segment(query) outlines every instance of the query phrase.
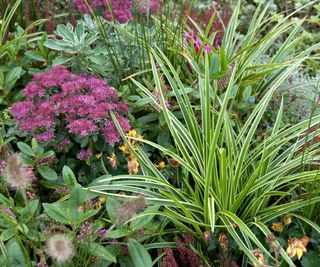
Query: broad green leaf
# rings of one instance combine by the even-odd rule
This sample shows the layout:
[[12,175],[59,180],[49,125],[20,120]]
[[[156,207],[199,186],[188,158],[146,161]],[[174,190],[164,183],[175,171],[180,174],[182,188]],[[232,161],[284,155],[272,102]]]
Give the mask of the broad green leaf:
[[29,156],[34,156],[34,152],[31,147],[27,144],[22,142],[18,142],[17,145],[20,151]]
[[57,174],[54,170],[49,167],[45,165],[38,165],[37,168],[38,171],[42,177],[48,180],[52,181],[57,180]]
[[78,212],[79,206],[83,204],[85,200],[85,194],[83,189],[81,185],[77,184],[79,185],[74,186],[71,191],[69,200],[68,201],[68,207],[70,212],[71,218],[73,224],[78,222],[79,220],[79,210]]
[[79,224],[80,223],[84,222],[93,216],[98,213],[98,210],[90,210],[82,214],[80,214],[79,220]]
[[33,60],[42,62],[46,62],[46,58],[42,55],[40,51],[32,50],[34,51],[26,51],[25,54],[27,57]]
[[70,190],[75,186],[78,184],[78,183],[74,174],[70,167],[66,166],[64,166],[62,170],[63,179],[65,183],[65,184]]
[[112,231],[106,234],[105,237],[112,238],[119,238],[127,236],[131,233],[129,230],[125,229],[119,229]]
[[50,157],[55,155],[54,151],[50,150],[51,151],[48,151],[44,153],[37,155],[37,159],[41,159]]
[[132,262],[133,262],[135,267],[152,267],[152,260],[147,250],[144,246],[134,239],[130,238],[128,241],[128,248]]
[[67,216],[68,216],[66,210],[61,208],[61,204],[56,202],[51,204],[47,203],[42,204],[46,213],[53,219],[63,224],[67,224],[69,225],[71,223],[70,220]]
[[2,241],[6,241],[10,239],[15,235],[14,231],[11,230],[11,229],[8,229],[4,230],[1,234],[0,238]]
[[103,246],[97,243],[92,243],[91,241],[90,246],[90,254],[99,258],[115,263],[117,262],[116,257],[113,256],[108,250],[108,246]]
[[108,214],[109,217],[113,224],[114,223],[116,222],[117,213],[117,210],[121,204],[120,203],[120,202],[114,199],[110,198],[107,201],[106,207]]
[[26,207],[23,209],[19,218],[20,222],[23,223],[27,223],[34,215],[37,209],[39,204],[39,200],[36,199],[28,203]]
[[16,239],[12,239],[6,244],[7,258],[8,258],[9,266],[19,267],[23,267],[27,266],[26,264],[26,260],[23,251],[20,246]]
[[[156,214],[148,215],[143,215],[143,213],[141,213],[138,218],[132,220],[130,226],[131,227],[133,231],[135,231],[139,230],[144,227],[152,221],[155,215]],[[159,210],[159,206],[151,206],[147,208],[146,208],[144,212],[155,212]]]
[[65,42],[61,41],[52,40],[48,40],[43,44],[47,47],[53,50],[61,51],[65,51],[70,46],[67,46]]
[[16,82],[20,77],[22,73],[22,68],[20,67],[16,67],[12,69],[6,76],[4,85],[4,89],[8,92],[12,89]]
[[62,65],[72,60],[72,57],[69,57],[61,55],[61,56],[56,57],[52,62],[52,64],[53,66]]
[[39,145],[36,139],[34,138],[32,138],[31,142],[31,146],[34,153],[37,153],[39,149]]

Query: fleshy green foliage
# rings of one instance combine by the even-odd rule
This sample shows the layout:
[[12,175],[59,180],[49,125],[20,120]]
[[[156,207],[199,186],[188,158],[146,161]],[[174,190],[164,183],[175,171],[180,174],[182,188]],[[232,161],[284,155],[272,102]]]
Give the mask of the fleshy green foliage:
[[[177,267],[212,266],[315,266],[319,260],[319,170],[320,154],[318,128],[320,124],[318,103],[319,85],[315,77],[306,79],[305,73],[315,75],[319,53],[318,34],[313,25],[317,24],[318,2],[305,2],[306,6],[291,5],[291,1],[239,1],[234,5],[232,18],[211,1],[163,1],[162,12],[150,12],[146,5],[159,1],[136,1],[119,11],[118,1],[112,1],[114,10],[105,10],[107,1],[90,0],[97,10],[76,21],[69,15],[67,24],[60,24],[52,36],[40,31],[45,28],[50,35],[57,19],[65,19],[69,8],[54,10],[53,6],[61,7],[66,1],[3,0],[0,4],[8,8],[0,24],[0,91],[0,180],[0,266],[148,267],[155,266]],[[215,15],[198,17],[193,5],[211,7],[202,13]],[[134,130],[125,133],[122,119],[125,114]],[[44,11],[50,21],[40,20],[29,24]],[[127,103],[119,107],[118,96]],[[11,110],[20,125],[9,116]],[[100,93],[98,102],[91,92]],[[114,86],[116,91],[110,91],[106,84]],[[109,144],[118,141],[120,135],[124,143]],[[292,13],[286,12],[291,7],[296,10]],[[23,177],[20,184],[13,180]],[[109,17],[114,11],[115,21]],[[279,15],[276,10],[285,10]]]

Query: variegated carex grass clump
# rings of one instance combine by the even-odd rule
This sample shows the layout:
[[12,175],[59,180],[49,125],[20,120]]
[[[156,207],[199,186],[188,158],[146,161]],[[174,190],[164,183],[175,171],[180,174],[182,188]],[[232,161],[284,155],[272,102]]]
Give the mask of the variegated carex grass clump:
[[[292,49],[301,29],[301,22],[288,20],[292,14],[271,26],[262,39],[256,38],[270,20],[266,12],[268,7],[259,6],[249,26],[248,33],[240,38],[236,33],[240,0],[225,32],[221,47],[203,55],[199,64],[189,55],[185,55],[198,78],[193,85],[183,83],[171,62],[160,49],[151,50],[150,56],[154,84],[161,97],[159,102],[140,81],[132,80],[138,90],[153,99],[153,105],[162,111],[166,124],[170,131],[174,148],[168,148],[151,141],[144,139],[125,136],[118,123],[117,127],[125,142],[138,161],[142,170],[140,175],[123,175],[108,177],[101,177],[96,186],[88,187],[88,191],[98,193],[105,196],[114,196],[113,190],[145,193],[146,202],[161,205],[163,209],[155,213],[173,222],[172,231],[182,231],[195,232],[199,243],[194,249],[199,256],[210,246],[210,237],[223,231],[233,239],[246,256],[242,262],[250,261],[254,266],[280,265],[284,262],[290,266],[294,266],[292,259],[297,253],[292,242],[282,246],[275,237],[270,226],[278,218],[289,215],[319,231],[319,227],[300,213],[304,208],[320,202],[320,196],[296,197],[296,190],[301,189],[320,178],[318,170],[320,148],[318,144],[311,145],[306,153],[300,152],[304,145],[318,135],[314,127],[320,123],[320,116],[316,115],[293,125],[282,125],[284,105],[282,100],[272,128],[266,136],[257,136],[256,132],[275,92],[302,64],[312,52],[319,51],[320,45],[317,44],[298,54],[292,60],[285,60],[287,55]],[[168,159],[174,160],[180,165],[174,187],[170,182],[174,177],[167,178],[153,163],[142,148],[130,146],[130,140],[135,140],[160,151]],[[233,104],[241,95],[243,89],[248,83],[252,84],[254,92],[259,100],[243,124],[233,120]],[[181,113],[178,115],[166,107],[163,89],[160,82],[163,77],[168,81]],[[218,82],[223,74],[215,75],[210,67],[214,61],[221,65],[217,72],[223,67],[233,66],[225,89],[218,91]],[[286,41],[275,51],[269,61],[263,64],[257,64],[259,60],[273,45],[282,34],[288,34]],[[185,89],[191,86],[197,88],[200,102],[191,102]],[[227,248],[227,237],[219,239],[220,246]],[[211,40],[207,31],[200,36],[204,40]],[[203,256],[206,266],[210,266],[210,258]],[[266,236],[267,242],[262,242],[258,235]],[[138,216],[147,216],[151,213],[143,213]],[[163,220],[164,225],[168,226],[168,220]],[[119,198],[130,198],[127,194]]]

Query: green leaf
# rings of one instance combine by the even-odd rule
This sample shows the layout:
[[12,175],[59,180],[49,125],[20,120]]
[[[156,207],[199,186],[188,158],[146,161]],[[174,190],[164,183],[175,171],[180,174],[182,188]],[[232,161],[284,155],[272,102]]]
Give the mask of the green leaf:
[[228,66],[227,59],[225,51],[224,46],[221,46],[220,53],[220,58],[221,70],[223,71],[227,71]]
[[26,51],[25,54],[27,57],[31,59],[36,61],[45,62],[46,60],[45,56],[44,58],[43,55],[42,56],[41,52],[34,50],[32,51]]
[[52,40],[48,40],[43,44],[47,47],[53,50],[61,51],[65,51],[68,47],[65,43],[66,42],[60,41]]
[[[143,215],[143,213],[141,213],[138,218],[134,219],[131,223],[130,226],[134,232],[144,227],[151,222],[155,215],[154,214],[150,215]],[[143,212],[155,212],[159,210],[159,206],[150,206]],[[141,218],[140,216],[141,214]]]
[[8,266],[21,267],[23,267],[27,266],[23,251],[16,240],[17,239],[11,239],[6,245],[7,256],[9,264]]
[[1,234],[0,238],[2,241],[6,241],[13,237],[15,234],[12,230],[13,229],[8,229],[4,230]]
[[34,153],[37,153],[39,148],[38,142],[37,142],[35,138],[32,138],[31,142],[31,146]]
[[310,251],[302,257],[301,263],[303,267],[308,267],[319,266],[319,255],[314,251]]
[[108,247],[103,246],[97,243],[90,243],[90,254],[99,258],[115,263],[117,262],[116,257],[115,257],[108,251]]
[[93,216],[98,213],[98,210],[90,210],[86,212],[85,213],[80,215],[79,222],[80,223],[81,223],[87,220]]
[[58,25],[56,30],[58,35],[62,37],[64,39],[66,39],[70,41],[73,41],[73,35],[72,31],[69,30],[66,26],[61,24],[62,25]]
[[120,257],[119,260],[120,267],[131,267],[133,266],[133,262],[131,260],[129,256],[122,256],[124,257]]
[[64,55],[60,56],[59,56],[55,58],[52,62],[52,64],[53,66],[62,65],[71,60],[72,58],[73,57],[62,56]]
[[48,151],[44,153],[37,155],[37,159],[41,159],[50,157],[55,155],[54,151],[50,150],[51,151]]
[[39,204],[39,200],[34,200],[30,202],[29,202],[25,208],[23,209],[19,218],[21,222],[22,223],[26,223],[32,218],[35,213],[37,209]]
[[4,76],[3,71],[0,70],[0,89],[4,87]]
[[70,221],[68,217],[67,216],[66,210],[61,208],[59,203],[54,203],[50,204],[48,203],[44,203],[43,206],[45,211],[50,217],[58,222],[65,224],[70,224]]
[[31,147],[27,144],[22,142],[18,142],[17,145],[20,151],[29,156],[34,156],[34,153]]
[[132,232],[126,229],[118,229],[116,230],[112,231],[106,234],[105,237],[112,238],[119,238],[127,236]]
[[68,203],[68,206],[70,211],[71,219],[73,224],[77,223],[79,220],[79,213],[78,209],[80,205],[84,203],[85,199],[85,194],[83,189],[81,185],[77,184],[71,191],[70,196]]
[[131,258],[132,262],[133,262],[135,267],[152,267],[152,261],[151,257],[148,252],[146,248],[137,241],[135,239],[131,239],[131,237],[128,241],[128,248]]
[[246,86],[244,90],[242,95],[243,101],[247,102],[246,101],[248,100],[252,93],[252,87],[253,86],[249,85],[247,86]]
[[115,223],[117,215],[117,210],[120,205],[120,202],[114,199],[110,198],[111,199],[108,199],[106,207],[108,214],[109,217],[113,224],[114,223]]
[[11,88],[12,89],[16,82],[20,77],[22,73],[22,68],[20,67],[15,67],[8,73],[5,79],[4,88],[7,92],[10,92]]
[[38,165],[37,168],[38,172],[40,173],[42,177],[48,180],[52,181],[57,180],[57,174],[54,170],[49,167],[45,165]]
[[72,188],[78,184],[78,183],[74,174],[72,170],[68,166],[64,166],[62,170],[63,179],[65,183],[65,184],[68,188],[68,189],[72,190]]

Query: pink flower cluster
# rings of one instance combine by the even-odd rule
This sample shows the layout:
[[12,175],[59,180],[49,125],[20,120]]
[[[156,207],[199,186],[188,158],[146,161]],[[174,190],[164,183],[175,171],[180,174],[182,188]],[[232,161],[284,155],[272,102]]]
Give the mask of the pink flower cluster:
[[9,208],[6,207],[2,205],[0,205],[0,210],[1,210],[7,214],[8,215],[14,218],[16,218],[16,216],[14,212]]
[[85,149],[81,149],[77,155],[75,156],[80,160],[85,161],[89,159],[92,155],[92,151],[90,149],[86,150]]
[[92,222],[87,221],[83,224],[81,225],[80,232],[77,236],[78,240],[81,242],[83,242],[91,240],[93,237],[93,226]]
[[107,85],[104,81],[93,76],[72,74],[67,68],[60,66],[54,66],[50,72],[38,74],[34,75],[33,80],[23,89],[23,94],[26,99],[13,105],[10,111],[20,128],[23,132],[32,134],[38,141],[45,142],[55,141],[56,133],[64,132],[67,135],[74,135],[80,137],[86,137],[92,134],[97,134],[102,133],[110,144],[119,141],[119,135],[114,124],[109,115],[109,111],[113,110],[121,126],[125,132],[130,129],[130,125],[124,115],[128,113],[128,108],[124,102],[119,101],[115,90]]
[[103,14],[105,19],[110,21],[114,19],[121,23],[125,23],[131,19],[132,19],[132,11],[135,7],[138,12],[142,14],[146,13],[150,11],[155,12],[159,11],[162,0],[91,0],[87,0],[87,4],[85,0],[71,0],[77,8],[79,12],[84,13],[90,13],[96,8],[103,8]]
[[[193,31],[194,32],[190,32],[185,35],[185,40],[186,40],[188,44],[193,44],[195,52],[198,53],[202,45],[201,39],[200,41],[198,38],[198,37],[197,33]],[[206,44],[203,47],[205,52],[210,53],[212,52],[210,45]],[[221,47],[221,42],[220,45]]]

